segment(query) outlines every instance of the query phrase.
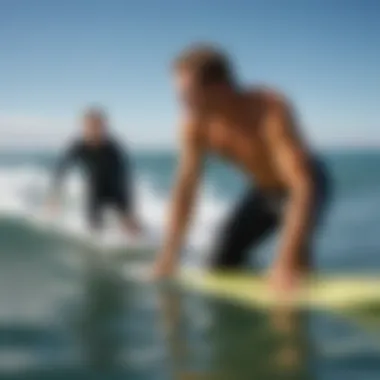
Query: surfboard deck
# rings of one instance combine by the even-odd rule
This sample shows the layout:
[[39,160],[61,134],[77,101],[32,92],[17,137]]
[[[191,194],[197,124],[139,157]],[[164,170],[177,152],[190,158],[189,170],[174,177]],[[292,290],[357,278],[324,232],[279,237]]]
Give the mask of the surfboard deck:
[[348,311],[368,307],[372,305],[380,305],[380,277],[357,276],[351,275],[312,276],[308,278],[298,292],[290,296],[274,294],[269,288],[264,276],[253,275],[245,273],[220,273],[204,272],[193,270],[183,270],[177,278],[177,282],[184,288],[207,294],[251,307],[260,308],[269,308],[284,304],[304,308],[308,308]]

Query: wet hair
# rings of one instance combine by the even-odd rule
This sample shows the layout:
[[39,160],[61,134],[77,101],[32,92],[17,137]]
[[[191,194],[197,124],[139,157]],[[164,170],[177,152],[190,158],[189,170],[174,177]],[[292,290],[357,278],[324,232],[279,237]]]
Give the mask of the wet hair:
[[233,76],[233,71],[229,57],[220,49],[211,45],[203,44],[197,44],[186,49],[181,53],[177,57],[174,61],[174,70],[192,70],[200,84],[204,85],[220,83],[232,84],[234,83]]

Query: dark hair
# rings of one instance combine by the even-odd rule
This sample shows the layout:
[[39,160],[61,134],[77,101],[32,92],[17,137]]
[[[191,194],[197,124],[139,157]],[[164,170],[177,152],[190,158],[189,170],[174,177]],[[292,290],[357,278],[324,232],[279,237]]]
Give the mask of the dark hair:
[[106,120],[107,118],[106,111],[105,113],[104,109],[98,106],[91,106],[93,107],[88,107],[84,112],[84,117],[89,118],[97,119],[102,120]]
[[229,57],[221,50],[211,45],[201,44],[194,45],[184,50],[174,61],[174,69],[177,70],[186,69],[193,71],[200,83],[204,85],[218,83],[224,83],[233,84],[233,76],[232,69]]

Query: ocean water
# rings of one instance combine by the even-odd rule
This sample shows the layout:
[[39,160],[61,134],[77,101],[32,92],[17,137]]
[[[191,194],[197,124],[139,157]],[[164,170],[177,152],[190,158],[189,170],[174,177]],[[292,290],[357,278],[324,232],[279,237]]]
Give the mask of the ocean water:
[[[203,296],[188,294],[175,289],[134,283],[125,277],[125,271],[139,270],[140,260],[105,256],[65,238],[37,228],[29,220],[41,211],[49,186],[55,155],[47,152],[1,152],[0,161],[0,379],[239,379],[378,379],[380,375],[380,328],[327,313],[283,311],[270,314],[246,309]],[[333,180],[333,198],[316,243],[317,268],[324,272],[358,272],[376,274],[380,272],[380,151],[330,151],[323,153]],[[214,158],[209,158],[184,256],[186,260],[202,265],[207,262],[209,247],[215,237],[218,226],[245,188],[245,180],[237,171]],[[159,240],[164,222],[170,188],[176,165],[176,153],[134,153],[135,190],[138,210],[147,230]],[[80,174],[75,171],[67,177],[61,228],[71,233],[86,234],[86,226],[82,218],[84,189]],[[273,257],[275,237],[251,254],[247,267],[266,267]],[[112,239],[112,222],[106,234]],[[148,265],[151,258],[144,258],[144,264]]]

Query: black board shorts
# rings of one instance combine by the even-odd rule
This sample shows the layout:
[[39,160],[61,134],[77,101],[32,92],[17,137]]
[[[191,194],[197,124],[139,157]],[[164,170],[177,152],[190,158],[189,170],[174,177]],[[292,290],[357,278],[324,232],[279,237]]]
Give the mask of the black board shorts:
[[[212,254],[212,268],[217,269],[232,269],[240,267],[245,264],[249,252],[261,242],[278,227],[282,219],[283,212],[287,198],[285,191],[273,190],[264,190],[250,188],[248,190],[229,216],[220,232],[219,236],[216,240],[216,245]],[[319,161],[313,162],[314,193],[315,194],[310,231],[310,240],[323,215],[330,197],[330,182],[327,170],[323,163]],[[303,264],[310,266],[312,261],[311,252],[309,252],[301,259],[308,261]]]

